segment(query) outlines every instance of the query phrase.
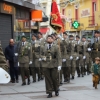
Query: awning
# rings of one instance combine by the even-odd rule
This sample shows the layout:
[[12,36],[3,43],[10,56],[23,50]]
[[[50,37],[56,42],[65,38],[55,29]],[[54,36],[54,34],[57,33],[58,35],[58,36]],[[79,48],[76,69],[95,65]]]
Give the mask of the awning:
[[44,34],[51,29],[44,27],[46,28],[40,28],[39,32],[40,31],[43,35]]

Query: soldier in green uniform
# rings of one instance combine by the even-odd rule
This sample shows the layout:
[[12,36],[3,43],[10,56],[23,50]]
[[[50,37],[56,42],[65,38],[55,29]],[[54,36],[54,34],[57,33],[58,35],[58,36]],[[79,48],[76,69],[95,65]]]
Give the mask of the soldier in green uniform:
[[28,82],[27,83],[29,86],[30,82],[30,77],[29,68],[29,64],[32,64],[32,48],[30,43],[26,41],[26,37],[24,36],[22,36],[22,39],[20,43],[18,43],[18,61],[20,68],[21,75],[22,79],[22,86],[25,85],[26,85],[25,76],[27,76]]
[[98,57],[100,57],[100,32],[99,31],[95,31],[95,35],[94,33],[95,37],[94,42],[92,45],[92,50],[93,48],[92,53],[92,58],[93,62],[95,62],[95,58]]
[[45,43],[45,45],[41,47],[41,51],[42,65],[45,78],[46,89],[46,93],[50,95],[47,96],[47,98],[51,98],[52,96],[52,92],[55,91],[55,95],[57,96],[59,95],[58,88],[58,80],[57,71],[60,70],[61,70],[61,55],[59,49],[59,47],[53,43],[53,37],[50,35],[48,35],[47,39],[47,43]]
[[37,37],[34,33],[32,36],[32,42],[31,40],[32,48],[33,62],[31,67],[32,71],[33,78],[33,82],[36,82],[36,72],[38,76],[38,81],[40,81],[40,60],[41,62],[40,53],[40,45],[38,39],[37,41]]
[[4,70],[8,72],[8,67],[6,59],[2,49],[1,42],[0,40],[0,67],[4,69]]
[[[89,44],[88,41],[86,41],[86,37],[82,37],[82,42],[83,42],[83,62],[84,62],[84,75],[86,75],[86,72],[87,72],[87,74],[89,74],[89,69],[91,69],[89,68],[89,53],[88,52],[91,48],[89,48]],[[88,72],[87,72],[88,71]]]
[[[44,40],[43,36],[41,32],[38,32],[38,37],[39,45],[41,46],[45,44],[45,38]],[[41,61],[39,62],[40,66],[40,79],[43,80],[44,78],[44,76],[42,66]]]
[[[68,37],[66,32],[63,33],[63,38],[61,43],[60,44],[61,49],[62,63],[62,70],[64,78],[64,82],[68,82],[69,84],[70,80],[70,68],[68,64],[69,64],[68,58],[69,58],[67,51],[68,45],[68,40],[69,42]],[[67,61],[66,62],[66,60],[67,60]]]
[[71,35],[70,34],[69,39],[68,52],[70,61],[70,65],[71,67],[70,71],[72,78],[73,79],[74,79],[76,67],[76,56],[75,47],[76,41],[75,43],[74,37],[75,36]]
[[76,68],[78,76],[79,78],[81,74],[82,76],[83,78],[84,76],[84,69],[83,65],[84,67],[83,60],[83,49],[82,45],[83,47],[82,41],[81,41],[79,36],[77,34],[76,39],[76,44],[75,49],[77,53],[76,62]]

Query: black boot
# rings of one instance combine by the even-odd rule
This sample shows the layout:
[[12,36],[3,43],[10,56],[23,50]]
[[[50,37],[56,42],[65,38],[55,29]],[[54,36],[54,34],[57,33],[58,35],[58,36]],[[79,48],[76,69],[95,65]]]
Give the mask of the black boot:
[[23,81],[22,86],[26,85],[25,81],[24,83]]
[[74,76],[72,76],[72,79],[74,79]]
[[80,74],[78,74],[78,77],[80,77]]
[[30,85],[30,79],[28,79],[28,81],[27,85]]
[[52,97],[52,93],[49,93],[48,97],[47,95],[47,98],[51,98]]
[[59,92],[57,90],[55,93],[56,96],[59,96]]

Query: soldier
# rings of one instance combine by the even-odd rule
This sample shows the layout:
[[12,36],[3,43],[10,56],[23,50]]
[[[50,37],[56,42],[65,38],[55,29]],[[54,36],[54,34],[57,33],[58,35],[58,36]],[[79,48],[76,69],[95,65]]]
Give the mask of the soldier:
[[[86,71],[88,76],[89,73],[89,55],[88,51],[91,51],[91,48],[89,48],[89,44],[87,40],[86,42],[86,37],[82,37],[83,47],[83,56],[84,68],[84,75],[86,75]],[[87,66],[88,67],[85,66],[86,64]],[[87,71],[88,71],[88,72],[87,73]]]
[[76,58],[75,45],[76,44],[74,40],[74,36],[72,34],[71,36],[70,34],[69,39],[68,52],[69,56],[71,69],[70,72],[72,76],[72,79],[74,79],[76,66]]
[[1,42],[0,40],[0,67],[4,69],[4,70],[8,72],[8,67],[6,59],[2,49]]
[[[44,40],[43,36],[41,32],[38,32],[38,39],[40,46],[44,45],[45,43],[45,38]],[[44,79],[43,68],[42,70],[41,60],[39,64],[40,64],[40,79],[43,80]]]
[[52,96],[53,89],[54,89],[56,97],[57,96],[59,95],[58,88],[58,82],[57,71],[60,70],[61,70],[61,55],[59,49],[59,47],[57,45],[53,44],[53,37],[50,35],[48,35],[47,39],[47,43],[43,46],[41,47],[41,51],[42,65],[44,73],[46,86],[46,93],[50,95],[47,96],[47,98],[51,98]]
[[32,51],[33,59],[33,63],[31,67],[32,71],[33,79],[33,83],[36,82],[36,72],[38,75],[38,81],[40,81],[40,63],[41,59],[39,59],[40,57],[40,47],[38,39],[37,41],[37,37],[34,33],[32,36],[32,42],[31,40],[32,46]]
[[[61,49],[62,63],[62,69],[64,77],[64,82],[68,82],[69,84],[70,80],[70,68],[68,64],[69,64],[68,61],[69,63],[68,58],[69,58],[67,53],[68,41],[68,37],[66,32],[64,32],[63,35],[63,39],[61,43],[60,44]],[[66,60],[67,58],[67,62]]]
[[94,43],[92,45],[92,50],[93,48],[92,55],[93,62],[95,62],[95,58],[98,57],[100,57],[100,32],[99,31],[95,31],[95,36]]
[[79,36],[77,34],[76,39],[76,44],[75,48],[77,53],[76,64],[76,68],[78,76],[79,78],[81,74],[83,78],[84,76],[84,69],[83,65],[84,67],[83,60],[83,48],[82,47],[83,45],[81,41]]
[[30,43],[26,41],[26,38],[23,34],[21,42],[18,44],[18,59],[19,63],[18,61],[19,64],[18,65],[20,66],[20,70],[22,79],[22,86],[26,85],[25,76],[27,76],[28,80],[27,84],[29,85],[30,83],[30,79],[29,68],[29,64],[32,64],[32,48]]

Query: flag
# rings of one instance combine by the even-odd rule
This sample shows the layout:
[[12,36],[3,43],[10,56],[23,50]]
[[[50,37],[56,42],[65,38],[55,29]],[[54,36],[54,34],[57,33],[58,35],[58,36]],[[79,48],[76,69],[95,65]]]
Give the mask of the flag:
[[57,4],[55,0],[52,0],[51,9],[51,13],[50,22],[50,26],[56,31],[61,31],[61,30],[63,26],[62,20],[60,16],[59,10],[58,9]]

